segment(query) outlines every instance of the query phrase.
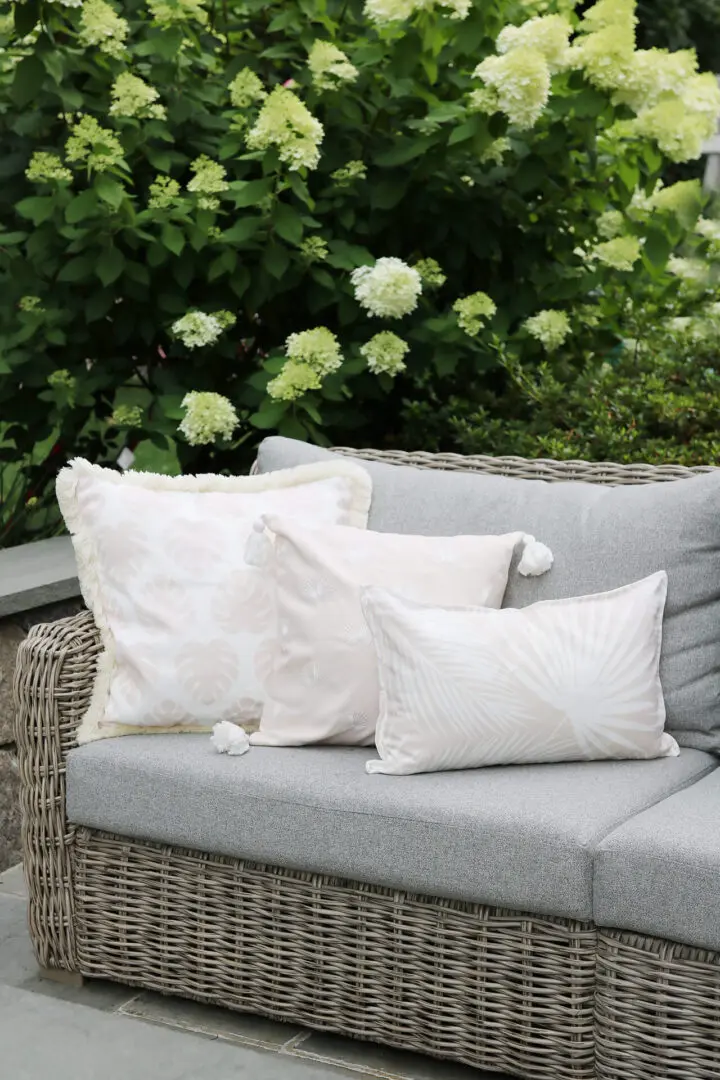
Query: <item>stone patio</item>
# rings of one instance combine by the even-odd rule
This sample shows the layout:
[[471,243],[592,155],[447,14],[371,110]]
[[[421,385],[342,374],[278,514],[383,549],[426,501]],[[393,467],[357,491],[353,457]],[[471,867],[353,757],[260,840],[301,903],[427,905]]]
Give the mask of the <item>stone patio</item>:
[[337,1080],[352,1073],[392,1080],[503,1080],[495,1074],[481,1073],[472,1069],[338,1037],[314,1033],[297,1027],[95,980],[78,989],[39,979],[26,927],[25,887],[21,866],[0,873],[0,1050],[2,1074],[22,1080],[93,1080],[100,1076],[106,1080],[199,1080],[236,1080]]

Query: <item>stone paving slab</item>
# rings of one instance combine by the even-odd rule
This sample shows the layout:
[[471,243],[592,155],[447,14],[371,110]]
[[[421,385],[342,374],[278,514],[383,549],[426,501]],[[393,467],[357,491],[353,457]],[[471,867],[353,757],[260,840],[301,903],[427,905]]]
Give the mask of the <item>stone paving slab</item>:
[[[22,1080],[114,1080],[230,1080],[246,1076],[255,1080],[336,1080],[353,1073],[382,1080],[504,1080],[498,1076],[451,1063],[333,1035],[314,1032],[293,1025],[97,980],[88,980],[79,989],[40,979],[27,930],[25,880],[18,865],[0,875],[0,1075]],[[106,1068],[107,1056],[113,1057],[113,1072]]]
[[0,550],[0,617],[79,596],[77,568],[70,536],[61,536]]

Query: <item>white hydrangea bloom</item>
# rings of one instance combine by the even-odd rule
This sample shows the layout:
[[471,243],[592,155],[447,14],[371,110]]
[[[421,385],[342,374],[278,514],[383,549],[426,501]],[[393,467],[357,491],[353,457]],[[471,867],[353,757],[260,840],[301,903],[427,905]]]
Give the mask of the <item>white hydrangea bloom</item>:
[[358,77],[359,71],[349,60],[346,54],[332,43],[327,41],[316,40],[310,50],[307,63],[315,86],[319,89],[336,89],[343,83],[353,82]]
[[276,87],[264,102],[257,119],[247,136],[247,145],[252,150],[265,150],[272,146],[276,147],[280,158],[291,171],[304,167],[310,169],[316,168],[320,158],[319,148],[324,136],[323,126],[309,111],[302,101],[288,88]]
[[422,280],[417,270],[409,266],[397,257],[384,257],[377,260],[374,266],[365,266],[355,269],[350,276],[355,289],[355,297],[358,302],[372,317],[399,318],[410,313],[417,307],[418,299],[422,291]]
[[569,39],[573,29],[570,22],[561,15],[555,14],[531,19],[520,26],[507,26],[499,34],[496,43],[498,53],[503,54],[518,48],[533,48],[543,54],[552,73],[561,71],[567,66]]
[[292,334],[287,338],[285,349],[286,355],[290,361],[306,365],[321,377],[328,375],[340,367],[343,360],[339,343],[335,335],[325,327],[316,328]]
[[409,351],[409,345],[402,339],[390,331],[383,331],[373,336],[370,341],[360,348],[360,353],[367,361],[368,369],[375,374],[387,374],[394,377],[406,368],[404,357]]
[[146,83],[140,78],[126,71],[119,74],[115,80],[111,89],[111,95],[112,103],[109,111],[111,115],[125,117],[146,117],[162,119],[166,114],[165,107],[157,103],[159,96],[158,91]]
[[497,310],[496,305],[489,295],[482,291],[478,291],[465,297],[459,298],[453,305],[453,310],[457,316],[459,326],[471,337],[477,336],[487,321],[493,317]]
[[671,256],[668,261],[667,266],[668,271],[690,285],[706,285],[710,273],[708,265],[704,260],[700,259]]
[[186,347],[191,349],[214,344],[220,337],[224,328],[234,322],[234,316],[224,312],[209,314],[199,311],[191,311],[176,321],[172,326],[171,331]]
[[259,77],[248,67],[241,69],[229,85],[229,91],[231,102],[235,107],[243,109],[247,108],[255,102],[266,98],[267,94]]
[[64,166],[59,156],[53,153],[41,151],[34,152],[25,172],[26,178],[32,182],[41,183],[72,180],[73,176],[72,172]]
[[85,164],[92,170],[99,172],[109,170],[123,161],[124,154],[123,149],[116,135],[108,129],[102,127],[94,117],[86,114],[79,116],[73,124],[65,147],[66,157],[69,162],[77,162]]
[[126,48],[126,39],[129,34],[129,25],[125,19],[121,18],[105,0],[85,0],[82,9],[78,39],[81,44],[87,47],[98,47],[101,51],[114,58],[123,58]]
[[150,11],[154,21],[164,29],[175,24],[191,21],[197,22],[201,25],[208,25],[209,15],[202,0],[147,0]]
[[467,18],[472,6],[472,0],[366,0],[363,13],[378,26],[382,26],[401,21],[406,21],[411,18],[413,14],[423,10],[444,9],[451,18],[461,20]]
[[532,128],[543,113],[549,99],[551,83],[551,73],[546,58],[539,50],[526,47],[517,47],[501,56],[489,56],[476,67],[474,76],[480,78],[497,96],[497,108],[507,116],[511,123],[520,129]]
[[307,392],[320,389],[322,385],[320,375],[306,364],[292,361],[288,361],[278,375],[267,384],[267,394],[275,400],[288,401],[297,400]]
[[240,421],[233,405],[225,396],[212,392],[199,392],[193,391],[185,395],[181,406],[187,411],[179,426],[179,430],[191,445],[205,445],[213,443],[219,437],[229,440]]
[[699,235],[715,244],[720,243],[720,221],[701,217],[696,224],[696,231]]
[[527,319],[523,325],[529,334],[539,341],[548,352],[554,351],[562,345],[571,332],[570,323],[566,312],[550,309],[546,309]]

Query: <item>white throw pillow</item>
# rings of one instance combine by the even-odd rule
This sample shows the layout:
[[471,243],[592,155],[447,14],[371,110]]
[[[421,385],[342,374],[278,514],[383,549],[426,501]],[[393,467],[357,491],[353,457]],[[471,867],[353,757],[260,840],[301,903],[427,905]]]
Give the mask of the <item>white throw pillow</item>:
[[500,607],[505,590],[513,551],[520,540],[528,544],[520,567],[527,573],[542,573],[553,559],[548,549],[520,533],[501,536],[426,537],[361,531],[340,526],[321,529],[267,515],[263,520],[275,541],[249,544],[248,558],[265,559],[276,586],[279,641],[275,656],[271,657],[264,689],[267,701],[259,730],[250,737],[253,745],[296,746],[320,742],[349,745],[372,745],[379,708],[377,665],[369,631],[363,615],[360,598],[360,586],[372,584],[395,588],[407,597],[425,602],[456,604],[464,602]]
[[493,765],[607,759],[645,759],[679,754],[676,741],[664,732],[665,706],[658,672],[668,575],[661,571],[631,585],[597,595],[540,602],[523,609],[451,608],[421,606],[377,587],[363,590],[363,608],[372,633],[379,666],[381,705],[376,736],[379,759],[367,762],[367,772],[407,774]]
[[372,495],[370,475],[357,464],[343,461],[308,465],[252,477],[192,476],[170,477],[132,471],[123,474],[76,459],[58,475],[57,496],[75,546],[81,591],[101,633],[103,646],[91,703],[78,734],[79,743],[119,734],[206,731],[218,720],[258,721],[263,707],[262,677],[276,626],[272,590],[265,571],[246,565],[243,552],[257,516],[270,511],[326,526],[340,522],[364,529]]

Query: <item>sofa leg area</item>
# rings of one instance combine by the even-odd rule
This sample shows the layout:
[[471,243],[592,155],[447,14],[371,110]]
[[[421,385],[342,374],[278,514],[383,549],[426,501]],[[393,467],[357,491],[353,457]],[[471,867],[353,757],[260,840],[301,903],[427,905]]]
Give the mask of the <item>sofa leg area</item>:
[[40,966],[38,972],[41,979],[53,982],[70,987],[77,988],[82,988],[85,981],[83,975],[79,972],[66,970],[59,968],[49,968]]

